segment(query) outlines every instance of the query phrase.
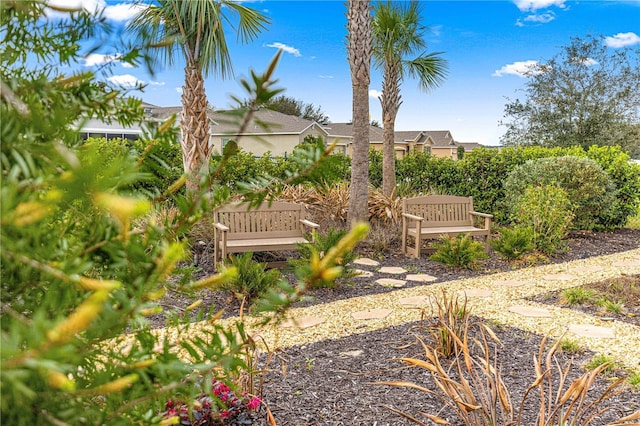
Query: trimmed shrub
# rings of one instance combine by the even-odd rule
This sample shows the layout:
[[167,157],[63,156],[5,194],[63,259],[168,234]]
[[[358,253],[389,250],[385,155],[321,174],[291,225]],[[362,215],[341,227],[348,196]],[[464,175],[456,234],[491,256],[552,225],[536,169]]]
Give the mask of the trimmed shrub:
[[601,229],[608,223],[617,202],[615,185],[605,171],[593,160],[571,156],[555,157],[528,161],[524,164],[515,168],[509,175],[504,183],[505,201],[508,207],[514,206],[526,187],[533,185],[552,185],[557,186],[565,190],[575,215],[572,226],[576,229]]
[[459,234],[455,237],[445,236],[440,239],[440,242],[435,244],[436,252],[429,258],[451,267],[461,267],[469,269],[475,268],[478,264],[480,259],[484,259],[488,257],[484,251],[484,247],[482,243],[473,240],[471,236],[467,234]]
[[523,194],[514,205],[513,215],[518,226],[532,229],[533,243],[536,249],[547,255],[551,255],[564,248],[563,239],[567,236],[573,217],[571,203],[565,190],[555,186],[530,186],[525,189]]

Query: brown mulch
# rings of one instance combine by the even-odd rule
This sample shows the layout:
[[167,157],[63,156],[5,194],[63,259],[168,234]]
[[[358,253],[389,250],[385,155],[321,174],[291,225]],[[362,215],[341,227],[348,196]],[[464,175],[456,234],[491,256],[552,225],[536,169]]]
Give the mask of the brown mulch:
[[[353,425],[398,426],[414,424],[384,406],[390,406],[415,416],[421,411],[446,417],[455,425],[462,424],[451,415],[437,397],[414,390],[373,384],[380,381],[405,380],[436,389],[429,374],[423,369],[407,367],[395,357],[424,357],[423,352],[414,335],[426,336],[426,331],[415,323],[289,348],[284,351],[275,353],[263,380],[262,397],[274,415],[278,425]],[[498,360],[507,388],[511,391],[513,405],[518,406],[525,391],[535,377],[532,359],[538,350],[542,337],[513,328],[499,327],[496,332],[502,344],[497,350]],[[426,273],[438,277],[438,282],[508,271],[528,266],[506,261],[494,253],[475,270],[452,269],[430,260],[424,255],[419,259],[409,259],[399,254],[376,257],[376,252],[361,247],[357,253],[361,256],[373,257],[380,261],[380,266],[401,266],[413,273]],[[567,252],[548,259],[545,263],[560,263],[583,258],[616,253],[640,247],[640,230],[620,229],[613,232],[577,232],[570,235]],[[311,304],[362,296],[395,290],[377,285],[351,285],[345,283],[333,289],[321,289],[312,292],[313,300],[304,303]],[[640,390],[624,385],[625,392],[608,401],[606,405],[615,408],[608,418],[595,420],[592,425],[603,425],[610,420],[640,409]],[[238,315],[240,303],[228,294],[219,292],[200,292],[197,297],[203,299],[203,304],[216,310],[225,309],[225,316]],[[163,302],[166,311],[178,314],[194,300],[191,296],[169,290]],[[527,400],[521,425],[535,424],[537,397],[536,393]],[[574,355],[574,365],[570,377],[575,378],[584,371],[580,366],[592,358],[592,353],[585,352]],[[211,274],[213,268],[205,251],[200,256],[195,278]],[[595,397],[610,384],[610,377],[598,380],[589,395]],[[560,353],[558,357],[562,365],[570,359],[569,355]],[[164,317],[151,318],[158,327],[164,324]],[[257,420],[254,425],[267,425],[266,420]],[[430,284],[408,282],[407,286]],[[376,278],[385,277],[377,272]],[[626,373],[618,370],[617,375]]]

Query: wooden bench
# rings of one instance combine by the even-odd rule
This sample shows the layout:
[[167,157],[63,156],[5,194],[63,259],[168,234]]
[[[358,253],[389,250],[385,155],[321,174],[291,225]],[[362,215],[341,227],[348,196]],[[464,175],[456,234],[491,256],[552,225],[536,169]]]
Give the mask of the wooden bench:
[[305,230],[310,229],[318,229],[319,225],[305,219],[306,210],[304,205],[295,203],[275,201],[270,204],[265,201],[259,207],[249,210],[247,204],[243,203],[230,204],[214,210],[214,265],[231,253],[292,250],[297,248],[297,244],[310,242],[305,238]]
[[[402,250],[405,255],[412,255],[416,258],[420,257],[422,240],[439,238],[445,235],[452,236],[464,233],[474,236],[483,236],[485,240],[485,251],[489,251],[492,215],[474,211],[472,197],[466,197],[443,195],[432,195],[412,198],[402,199]],[[481,228],[474,225],[474,217],[484,218],[484,226]],[[408,240],[412,236],[415,241],[415,247],[408,247]]]

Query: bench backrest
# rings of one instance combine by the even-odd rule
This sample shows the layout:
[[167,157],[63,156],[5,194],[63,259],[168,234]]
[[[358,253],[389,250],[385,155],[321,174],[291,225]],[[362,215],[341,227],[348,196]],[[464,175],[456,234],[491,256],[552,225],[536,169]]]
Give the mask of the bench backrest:
[[238,204],[230,204],[219,208],[214,211],[214,221],[229,227],[227,239],[250,239],[270,237],[274,238],[285,237],[295,237],[304,235],[304,230],[300,220],[305,218],[306,211],[304,205],[296,203],[273,201],[270,206],[266,200],[259,207],[248,210],[248,205],[244,203]]
[[444,195],[430,195],[425,196],[403,199],[402,206],[403,212],[419,216],[424,218],[422,225],[423,227],[438,226],[468,226],[474,224],[468,211],[473,211],[473,202],[472,197],[467,197]]

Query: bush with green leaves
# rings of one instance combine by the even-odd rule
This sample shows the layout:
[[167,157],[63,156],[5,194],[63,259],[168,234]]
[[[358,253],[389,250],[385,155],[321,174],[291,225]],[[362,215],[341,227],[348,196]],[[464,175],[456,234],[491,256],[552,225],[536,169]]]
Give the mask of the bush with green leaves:
[[[1,297],[0,324],[0,423],[15,425],[73,424],[159,424],[166,398],[178,394],[186,401],[195,401],[202,391],[195,384],[205,376],[247,371],[246,356],[252,345],[241,322],[226,327],[215,323],[196,331],[187,318],[173,330],[175,338],[165,338],[150,329],[147,316],[161,311],[160,300],[178,263],[186,257],[186,244],[178,236],[185,235],[193,223],[229,198],[225,187],[211,187],[205,182],[186,197],[176,193],[173,201],[177,212],[169,220],[137,220],[166,200],[130,190],[141,182],[143,160],[129,152],[102,152],[96,145],[79,143],[76,123],[88,117],[117,120],[122,126],[140,122],[144,116],[141,102],[98,82],[92,73],[58,74],[83,57],[82,47],[102,30],[103,19],[81,10],[53,20],[44,19],[45,3],[7,0],[0,3],[0,18],[3,50],[0,69],[2,92],[0,103],[1,158],[0,207],[1,211],[0,246]],[[364,237],[368,227],[359,224],[320,263],[308,267],[299,286],[280,283],[277,292],[267,292],[259,305],[265,321],[280,317],[315,282],[333,275],[334,261]],[[264,74],[252,73],[252,81],[241,81],[249,99],[269,97],[278,55]],[[219,286],[239,271],[231,267],[223,273],[179,285],[184,292]],[[176,143],[170,120],[149,131],[143,142]],[[241,194],[255,205],[261,202],[274,188],[255,186]],[[112,48],[125,60],[137,61],[138,49]],[[304,154],[310,169],[324,154],[311,147]],[[26,55],[35,55],[41,67],[25,69]],[[180,178],[169,190],[177,192],[184,183]],[[208,312],[203,319],[214,319]]]
[[[299,268],[313,261],[314,256],[319,256],[317,262],[334,246],[346,235],[347,231],[331,227],[325,232],[315,234],[315,240],[307,244],[299,244],[297,250],[300,258],[294,258],[287,260],[290,266]],[[357,258],[357,254],[353,250],[344,252],[335,262],[342,268],[341,275],[343,279],[351,276],[354,269],[350,266],[351,262]],[[333,287],[337,285],[336,279],[329,279],[327,280],[320,280],[314,284],[314,288]]]
[[562,156],[528,161],[524,164],[515,168],[508,176],[504,184],[507,207],[512,207],[527,187],[533,185],[552,185],[560,187],[566,191],[575,215],[572,225],[574,229],[597,229],[602,228],[609,222],[607,218],[611,216],[617,202],[615,185],[605,171],[594,161],[590,159],[572,156]]
[[503,227],[498,229],[499,237],[498,239],[492,240],[491,244],[493,249],[506,259],[515,260],[521,259],[526,254],[534,249],[533,238],[533,232],[532,228],[526,227],[517,227],[513,228]]
[[528,186],[514,204],[512,213],[517,227],[530,228],[533,235],[533,243],[536,249],[545,255],[551,255],[565,248],[563,240],[567,237],[573,218],[572,206],[567,193],[564,189],[554,186]]
[[244,299],[251,301],[270,288],[274,288],[282,278],[280,271],[277,269],[267,269],[268,264],[258,262],[253,260],[253,253],[249,252],[230,256],[230,259],[225,262],[225,266],[235,268],[238,272],[235,277],[224,283],[221,288],[232,293],[237,298],[241,300]]
[[488,257],[484,250],[484,245],[480,242],[474,240],[472,236],[463,233],[456,236],[443,236],[438,243],[434,244],[436,251],[429,259],[437,261],[451,267],[460,267],[470,269],[477,267],[480,260]]

